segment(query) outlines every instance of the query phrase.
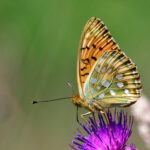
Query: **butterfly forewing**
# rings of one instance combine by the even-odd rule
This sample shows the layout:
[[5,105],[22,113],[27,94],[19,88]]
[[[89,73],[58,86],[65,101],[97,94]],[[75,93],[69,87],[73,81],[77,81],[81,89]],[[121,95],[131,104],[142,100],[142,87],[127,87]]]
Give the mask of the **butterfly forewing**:
[[96,61],[99,57],[101,55],[106,51],[115,50],[115,51],[119,51],[119,47],[118,46],[111,36],[107,28],[101,20],[93,17],[93,18],[90,19],[85,26],[82,34],[81,37],[78,54],[77,74],[78,80],[78,86],[81,98],[82,96],[83,98],[83,90],[84,84],[89,73]]
[[137,98],[141,96],[141,83],[138,72],[136,67],[130,59],[122,52],[121,52],[119,47],[111,36],[108,30],[102,21],[96,18],[91,18],[86,24],[82,34],[80,43],[79,47],[78,58],[78,65],[77,69],[78,85],[79,89],[80,97],[84,99],[89,103],[93,102],[103,107],[124,106],[128,105],[135,102]]

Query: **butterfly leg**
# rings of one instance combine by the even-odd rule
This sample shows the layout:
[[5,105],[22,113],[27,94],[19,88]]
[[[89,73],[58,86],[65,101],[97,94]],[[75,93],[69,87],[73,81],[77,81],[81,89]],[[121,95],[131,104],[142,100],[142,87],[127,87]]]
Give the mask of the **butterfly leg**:
[[110,123],[109,118],[108,118],[106,113],[105,112],[101,110],[100,112],[104,118],[108,126],[109,124],[110,126]]
[[99,104],[95,103],[92,104],[96,107],[94,108],[98,108],[96,109],[99,110],[99,111],[103,116],[104,117],[107,124],[108,126],[110,124],[109,119],[107,116],[108,115],[104,112],[104,108]]
[[[85,122],[89,125],[88,121],[86,120],[84,116],[90,115],[91,113],[92,112],[87,112],[89,113],[81,114],[81,117],[84,121]],[[77,108],[76,111],[76,118],[77,122],[81,125],[80,120],[79,122],[78,111],[78,106],[75,108]]]
[[100,111],[100,112],[103,116],[104,117],[106,122],[108,126],[108,129],[111,135],[113,136],[112,132],[110,128],[110,122],[109,118],[105,112],[104,111]]
[[85,116],[89,115],[93,112],[88,112],[84,114],[81,114],[81,118],[82,118],[84,122],[90,126],[89,122],[86,120]]
[[97,122],[95,117],[95,113],[93,111],[92,114],[95,124],[97,125]]
[[76,111],[76,119],[79,124],[80,124],[78,114],[78,106],[75,108],[77,108]]

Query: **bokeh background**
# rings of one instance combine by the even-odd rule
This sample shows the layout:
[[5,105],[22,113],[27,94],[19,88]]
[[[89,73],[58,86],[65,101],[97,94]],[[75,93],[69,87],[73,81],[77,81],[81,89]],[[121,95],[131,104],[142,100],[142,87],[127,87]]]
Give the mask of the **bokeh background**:
[[[81,33],[86,22],[89,18],[93,16],[101,18],[108,28],[124,52],[137,64],[143,85],[143,90],[149,97],[150,82],[149,78],[150,70],[150,7],[150,1],[132,0],[121,1],[117,0],[114,1],[110,0],[105,1],[103,0],[36,0],[1,0],[0,3],[0,150],[43,150],[47,149],[52,150],[63,150],[70,149],[68,145],[73,138],[75,129],[79,127],[76,121],[75,115],[76,109],[70,100],[64,100],[45,104],[31,105],[32,99],[48,99],[68,96],[72,96],[72,90],[66,85],[66,81],[70,81],[77,93],[76,72],[77,50]],[[135,143],[139,150],[146,150],[145,146],[137,132],[135,121],[134,128],[134,132],[131,139],[131,143]],[[79,113],[86,112],[82,108]]]

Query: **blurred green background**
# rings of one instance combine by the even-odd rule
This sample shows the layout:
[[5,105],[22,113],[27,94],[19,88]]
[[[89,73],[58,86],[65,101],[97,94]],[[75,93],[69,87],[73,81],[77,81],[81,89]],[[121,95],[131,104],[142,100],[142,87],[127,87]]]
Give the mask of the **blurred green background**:
[[[86,22],[89,18],[93,16],[101,18],[108,28],[124,52],[137,64],[141,77],[143,85],[143,91],[150,97],[149,90],[150,86],[149,81],[150,67],[150,32],[149,28],[150,24],[150,1],[132,0],[121,1],[117,0],[114,1],[110,0],[105,1],[101,0],[45,0],[1,0],[0,3],[0,149],[3,150],[51,150],[63,150],[70,149],[68,145],[73,138],[75,129],[79,127],[76,121],[75,115],[76,109],[70,100],[64,100],[45,104],[31,105],[30,102],[34,99],[48,99],[68,96],[72,96],[71,89],[65,85],[66,81],[70,81],[77,93],[76,72],[77,50],[81,33]],[[134,132],[130,141],[135,144],[139,149],[146,150],[144,145],[136,131],[136,125],[134,125]],[[82,108],[79,113],[85,112]]]

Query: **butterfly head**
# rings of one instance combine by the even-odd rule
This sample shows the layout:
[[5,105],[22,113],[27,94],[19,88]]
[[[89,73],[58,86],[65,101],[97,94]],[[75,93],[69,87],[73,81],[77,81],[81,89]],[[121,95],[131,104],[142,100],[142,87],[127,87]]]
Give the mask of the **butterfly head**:
[[72,101],[73,103],[79,107],[81,107],[83,103],[83,101],[80,97],[79,94],[77,94],[73,96]]

